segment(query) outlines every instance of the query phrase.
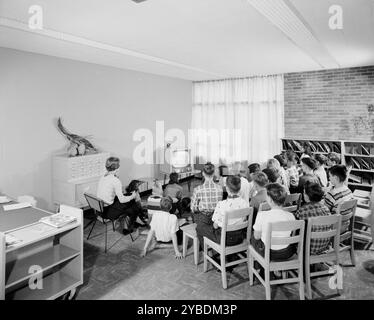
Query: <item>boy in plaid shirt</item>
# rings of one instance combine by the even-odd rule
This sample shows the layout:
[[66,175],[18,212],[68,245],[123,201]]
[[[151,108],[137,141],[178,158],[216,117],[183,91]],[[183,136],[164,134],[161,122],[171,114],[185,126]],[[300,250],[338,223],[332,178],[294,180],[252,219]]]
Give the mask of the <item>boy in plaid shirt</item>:
[[[323,216],[327,216],[331,215],[329,209],[322,200],[324,195],[324,192],[320,184],[307,181],[304,187],[304,198],[306,203],[302,206],[296,215],[296,218],[300,220],[303,219],[307,222],[308,218]],[[311,239],[310,247],[310,251],[311,255],[319,254],[328,249],[331,238],[326,238],[324,239]],[[331,226],[316,226],[311,230],[314,232],[324,232],[329,230]]]

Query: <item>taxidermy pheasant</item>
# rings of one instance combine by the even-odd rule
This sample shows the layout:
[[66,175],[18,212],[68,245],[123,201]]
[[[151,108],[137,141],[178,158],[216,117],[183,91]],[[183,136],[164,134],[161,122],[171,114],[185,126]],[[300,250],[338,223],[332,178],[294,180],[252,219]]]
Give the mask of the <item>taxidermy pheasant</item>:
[[68,148],[68,152],[70,156],[84,155],[85,153],[90,151],[92,152],[96,152],[97,150],[87,139],[81,136],[74,134],[69,133],[62,124],[61,117],[59,117],[57,122],[57,126],[61,133],[67,138],[70,143],[70,147]]

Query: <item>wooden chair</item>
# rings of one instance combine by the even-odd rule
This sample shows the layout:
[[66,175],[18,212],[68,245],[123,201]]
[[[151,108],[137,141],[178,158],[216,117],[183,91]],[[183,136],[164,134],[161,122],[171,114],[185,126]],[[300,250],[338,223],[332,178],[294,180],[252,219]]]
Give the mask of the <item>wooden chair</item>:
[[284,207],[288,207],[296,205],[297,207],[296,211],[299,210],[299,209],[301,205],[302,197],[301,193],[295,193],[293,194],[288,194],[284,203]]
[[285,211],[292,212],[290,213],[296,214],[296,213],[298,210],[298,206],[296,205],[290,205],[292,206],[288,206],[281,208]]
[[[340,214],[342,216],[341,221],[340,252],[349,250],[351,258],[352,266],[355,266],[354,240],[354,232],[355,214],[357,203],[357,199],[350,199],[352,200],[347,200],[339,204],[337,210],[337,214]],[[348,246],[343,243],[344,241],[349,241]]]
[[[225,212],[222,226],[220,243],[217,243],[205,237],[204,238],[204,265],[203,269],[205,273],[208,268],[208,261],[221,271],[222,283],[224,289],[227,289],[227,279],[226,268],[243,263],[247,263],[249,268],[249,243],[251,235],[252,220],[253,214],[253,208],[244,208],[242,209],[234,210]],[[226,232],[235,231],[239,230],[246,230],[246,239],[240,244],[232,246],[226,246]],[[229,255],[242,252],[246,251],[246,256],[240,255],[240,259],[227,263],[226,262],[226,256]],[[220,255],[220,265],[210,257],[207,251],[211,249],[215,251]],[[228,225],[228,219],[239,219],[243,219],[243,222],[237,223],[233,225]]]
[[[305,299],[304,291],[303,268],[303,260],[304,230],[305,222],[302,220],[296,220],[294,221],[287,221],[272,223],[268,224],[268,230],[265,241],[265,250],[264,257],[256,251],[252,245],[249,246],[249,277],[250,285],[253,286],[253,276],[256,276],[265,288],[267,300],[271,300],[271,285],[289,283],[299,283],[299,292],[301,301]],[[297,245],[297,250],[294,256],[287,260],[278,262],[272,261],[270,259],[270,253],[271,245],[292,245],[290,244]],[[291,278],[284,278],[270,281],[270,272],[279,271],[289,271],[292,270],[298,270],[298,276]],[[291,235],[288,237],[272,237],[272,231],[289,231]],[[254,267],[254,262],[257,261],[264,269],[265,280],[263,279]]]
[[[296,205],[292,205],[290,206],[282,207],[283,210],[293,213],[296,213],[298,209],[298,206]],[[259,211],[267,211],[271,210],[271,209],[270,205],[266,202],[264,202],[260,204],[258,212]]]
[[[358,201],[356,210],[355,215],[355,227],[358,226],[361,228],[355,228],[354,231],[355,235],[355,239],[360,241],[369,242],[369,246],[374,243],[374,187],[371,192],[356,189],[353,194]],[[361,204],[364,199],[366,204]],[[370,227],[370,233],[368,230]]]
[[[87,240],[89,240],[91,234],[95,226],[97,221],[99,221],[104,224],[105,228],[105,253],[107,253],[107,225],[108,223],[112,223],[113,231],[115,231],[115,221],[123,217],[120,217],[115,220],[110,219],[106,217],[104,212],[105,202],[101,199],[91,194],[85,193],[84,194],[84,195],[89,206],[94,212],[95,216],[96,214],[96,218],[94,221],[90,231],[87,237]],[[128,222],[129,217],[125,216],[125,222],[127,219],[127,224]],[[121,238],[116,241],[112,246],[113,247],[122,237],[121,235]],[[131,233],[130,234],[131,240],[134,241],[134,240]]]
[[196,232],[196,223],[194,223],[182,227],[180,228],[183,232],[183,246],[182,244],[183,249],[182,253],[184,258],[186,255],[188,242],[188,238],[191,238],[193,241],[194,261],[195,265],[198,265],[199,259],[199,241]]
[[[311,281],[311,277],[315,277],[328,274],[331,274],[330,270],[311,272],[310,269],[311,265],[319,263],[332,262],[336,265],[335,274],[336,278],[341,275],[338,273],[339,263],[339,246],[340,242],[341,220],[341,215],[333,215],[331,216],[325,216],[310,218],[308,219],[306,231],[305,250],[305,270],[306,290],[308,299],[312,299]],[[323,239],[328,239],[332,240],[333,247],[320,254],[312,255],[310,252],[312,240]],[[326,231],[318,231],[320,227],[325,227]],[[339,287],[337,287],[337,293],[339,294]]]

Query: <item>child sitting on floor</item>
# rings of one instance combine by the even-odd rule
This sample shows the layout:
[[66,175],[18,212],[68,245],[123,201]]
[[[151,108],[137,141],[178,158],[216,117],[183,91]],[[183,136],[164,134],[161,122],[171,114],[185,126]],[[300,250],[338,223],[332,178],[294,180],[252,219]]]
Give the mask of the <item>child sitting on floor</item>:
[[179,224],[176,215],[170,213],[172,206],[173,202],[171,197],[163,197],[160,202],[160,206],[161,210],[154,212],[152,218],[150,225],[151,229],[149,231],[143,251],[141,255],[143,257],[147,254],[147,250],[151,242],[152,243],[149,249],[150,250],[154,249],[157,245],[156,241],[167,242],[173,241],[172,242],[175,252],[175,256],[177,259],[181,259],[182,255],[178,248],[177,236],[177,232],[179,229]]
[[163,196],[166,197],[171,197],[173,201],[173,206],[171,212],[174,214],[178,208],[178,214],[181,215],[180,202],[183,196],[182,191],[183,193],[183,187],[178,184],[178,173],[174,172],[172,172],[169,176],[169,182],[164,191],[163,192]]

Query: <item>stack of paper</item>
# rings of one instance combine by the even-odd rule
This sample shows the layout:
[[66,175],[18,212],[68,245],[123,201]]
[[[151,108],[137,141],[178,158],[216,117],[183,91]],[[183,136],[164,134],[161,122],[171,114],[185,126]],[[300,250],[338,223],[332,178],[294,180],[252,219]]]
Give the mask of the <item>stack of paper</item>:
[[76,217],[60,213],[56,213],[56,214],[46,217],[41,218],[40,221],[41,222],[57,228],[63,227],[64,226],[77,220]]
[[11,201],[11,199],[6,196],[0,196],[0,204],[7,203]]
[[21,242],[23,241],[10,234],[6,234],[5,237],[6,245],[9,246],[16,244],[20,242]]
[[29,203],[24,202],[22,203],[18,203],[14,204],[6,205],[3,206],[4,211],[6,211],[20,209],[28,207],[31,207],[31,204]]

